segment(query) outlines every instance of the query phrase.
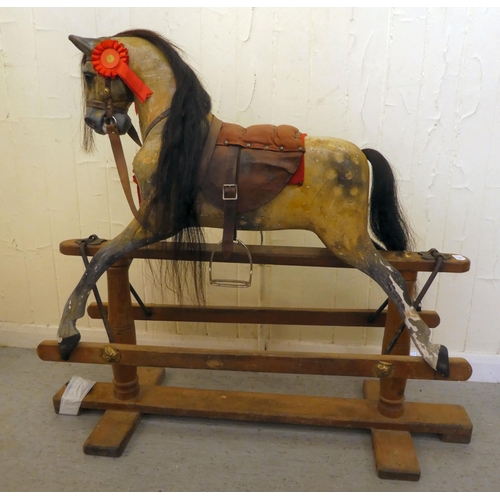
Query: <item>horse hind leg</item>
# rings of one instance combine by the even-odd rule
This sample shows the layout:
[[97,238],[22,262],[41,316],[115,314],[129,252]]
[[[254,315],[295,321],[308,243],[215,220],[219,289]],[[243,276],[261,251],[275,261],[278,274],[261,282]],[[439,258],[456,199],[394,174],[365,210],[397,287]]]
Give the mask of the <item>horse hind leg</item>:
[[368,238],[363,238],[363,244],[358,244],[353,248],[348,248],[337,241],[329,241],[330,238],[319,235],[325,245],[342,260],[363,272],[379,284],[386,294],[394,303],[404,321],[413,342],[427,364],[436,371],[445,377],[449,377],[449,361],[447,348],[442,345],[430,343],[430,330],[414,308],[407,289],[406,284],[402,276],[395,268],[385,261]]
[[374,250],[373,264],[371,266],[371,276],[384,290],[390,299],[392,299],[401,315],[415,346],[424,359],[432,368],[445,377],[449,377],[449,361],[447,347],[430,342],[430,330],[415,309],[409,296],[406,284],[400,273],[383,259],[378,252]]

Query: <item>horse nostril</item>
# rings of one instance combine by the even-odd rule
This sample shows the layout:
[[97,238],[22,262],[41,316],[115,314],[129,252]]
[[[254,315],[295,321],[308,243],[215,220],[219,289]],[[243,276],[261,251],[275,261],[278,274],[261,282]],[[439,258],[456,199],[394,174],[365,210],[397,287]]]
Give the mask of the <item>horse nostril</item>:
[[104,125],[104,119],[102,116],[101,119],[100,119],[94,116],[86,116],[84,119],[85,124],[88,126],[97,133],[103,134],[107,133],[102,128]]

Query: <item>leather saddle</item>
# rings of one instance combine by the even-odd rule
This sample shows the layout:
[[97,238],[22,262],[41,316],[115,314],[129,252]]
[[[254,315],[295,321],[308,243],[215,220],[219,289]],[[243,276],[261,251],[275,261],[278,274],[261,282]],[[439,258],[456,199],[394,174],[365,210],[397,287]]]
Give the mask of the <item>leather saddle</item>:
[[[224,260],[230,257],[236,237],[237,215],[258,209],[275,198],[298,172],[303,169],[304,141],[304,134],[294,127],[287,125],[257,125],[245,128],[235,124],[223,123],[214,116],[211,125],[202,155],[200,167],[200,188],[208,201],[224,212],[224,219],[222,245],[222,253]],[[300,176],[294,183],[301,186],[303,180]]]

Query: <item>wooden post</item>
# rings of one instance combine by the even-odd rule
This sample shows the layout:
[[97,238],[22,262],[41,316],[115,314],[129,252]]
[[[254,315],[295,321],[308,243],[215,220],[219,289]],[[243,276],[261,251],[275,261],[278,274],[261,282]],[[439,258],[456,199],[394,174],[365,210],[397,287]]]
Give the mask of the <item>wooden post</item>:
[[[136,336],[134,320],[132,316],[132,308],[129,279],[129,270],[131,259],[124,258],[119,260],[107,270],[109,313],[108,319],[115,343],[132,344],[136,344]],[[125,400],[134,398],[138,396],[140,391],[139,380],[137,374],[137,367],[129,366],[113,365],[114,383],[114,394],[117,399]]]
[[[378,409],[381,414],[390,418],[397,418],[404,414],[404,403],[405,397],[404,395],[407,379],[385,378],[380,378],[380,391],[379,396]],[[393,302],[389,300],[387,316],[382,345],[382,355],[401,325],[402,319]],[[405,328],[390,354],[397,355],[409,355],[410,351],[410,337],[406,328]],[[415,284],[417,277],[417,272],[403,272],[402,275],[406,282],[411,299],[413,300]]]
[[[129,269],[132,259],[128,258],[123,258],[111,266],[107,271],[108,293],[108,320],[115,343],[136,345],[136,333],[132,310],[129,276]],[[142,417],[141,411],[126,411],[106,410],[95,428],[85,442],[83,448],[85,454],[110,457],[120,457],[125,449]],[[112,363],[113,376],[113,397],[124,402],[133,400],[139,396],[141,391],[139,380],[143,386],[155,385],[160,384],[164,377],[165,369],[140,368],[136,366],[116,364]],[[110,361],[116,352],[111,345],[107,351]]]
[[[421,474],[420,468],[410,432],[397,430],[394,426],[393,430],[372,429],[372,436],[375,461],[378,477],[384,479],[418,481]],[[407,378],[386,378],[381,376],[379,381],[365,381],[364,385],[365,397],[369,399],[378,399],[377,409],[380,414],[396,421],[403,416],[405,409],[404,403]],[[400,327],[402,319],[393,302],[389,301],[381,353],[384,353],[387,347]],[[406,356],[410,354],[410,337],[408,332],[405,328],[392,350],[391,354]],[[407,286],[410,297],[413,300],[417,272],[405,271],[402,274]]]

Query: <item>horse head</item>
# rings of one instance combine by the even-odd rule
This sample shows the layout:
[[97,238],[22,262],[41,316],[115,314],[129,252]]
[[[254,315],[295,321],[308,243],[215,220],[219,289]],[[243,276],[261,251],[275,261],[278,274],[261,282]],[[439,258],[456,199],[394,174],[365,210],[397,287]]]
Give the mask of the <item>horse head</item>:
[[70,35],[69,39],[84,55],[82,61],[82,74],[84,82],[84,92],[86,103],[86,112],[84,121],[91,129],[100,134],[106,134],[106,123],[113,121],[120,135],[127,134],[132,124],[131,120],[127,113],[130,106],[134,99],[134,94],[121,78],[111,74],[108,76],[101,74],[97,71],[92,59],[95,49],[107,39],[103,38],[92,39]]

